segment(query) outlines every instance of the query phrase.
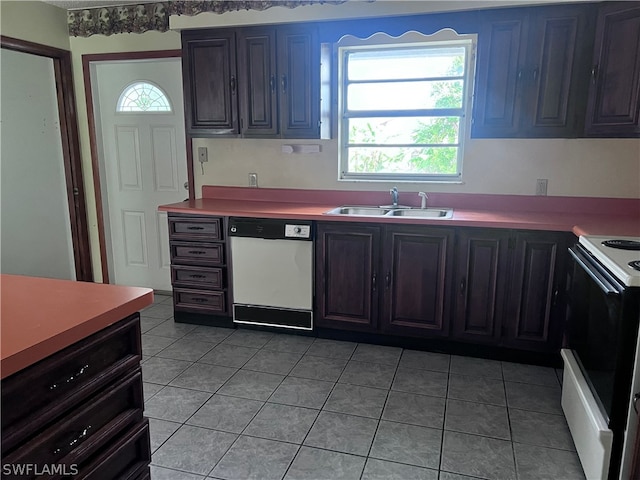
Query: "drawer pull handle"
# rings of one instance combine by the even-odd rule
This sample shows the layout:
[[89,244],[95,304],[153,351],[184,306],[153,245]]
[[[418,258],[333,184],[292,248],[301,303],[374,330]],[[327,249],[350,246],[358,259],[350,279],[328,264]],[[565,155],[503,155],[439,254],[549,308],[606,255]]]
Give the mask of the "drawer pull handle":
[[202,298],[193,298],[192,300],[195,302],[200,303],[204,303],[208,302],[208,299]]
[[82,429],[77,436],[74,432],[74,436],[71,440],[67,440],[65,445],[63,445],[54,449],[53,452],[54,455],[58,455],[64,452],[66,453],[70,451],[74,448],[81,442],[87,438],[92,427],[89,425]]
[[54,384],[50,385],[49,390],[54,390],[59,387],[59,386],[64,384],[68,384],[75,381],[76,380],[81,376],[88,370],[89,366],[87,363],[86,365],[82,366],[77,372],[66,379],[58,381]]
[[190,226],[186,228],[189,230],[204,230],[204,227],[198,226]]
[[198,274],[192,274],[191,273],[190,278],[199,279],[207,278],[206,277],[206,275]]
[[204,251],[188,251],[189,254],[198,255],[203,255],[207,253]]

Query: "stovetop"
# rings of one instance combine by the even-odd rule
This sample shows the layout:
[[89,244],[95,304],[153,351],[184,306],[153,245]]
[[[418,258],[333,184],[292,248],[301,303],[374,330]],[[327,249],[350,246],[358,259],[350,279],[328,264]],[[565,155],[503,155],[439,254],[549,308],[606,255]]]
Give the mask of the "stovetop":
[[640,251],[636,250],[621,249],[603,245],[602,242],[615,239],[640,242],[640,237],[608,236],[588,236],[579,236],[579,243],[586,249],[616,277],[622,283],[629,287],[640,287],[640,271],[633,268],[630,264],[630,262],[640,261]]

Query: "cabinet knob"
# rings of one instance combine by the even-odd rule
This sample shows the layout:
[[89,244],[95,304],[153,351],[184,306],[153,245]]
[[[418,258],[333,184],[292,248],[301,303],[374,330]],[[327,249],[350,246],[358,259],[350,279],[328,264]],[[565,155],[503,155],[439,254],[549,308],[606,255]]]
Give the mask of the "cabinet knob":
[[232,94],[235,94],[236,90],[236,80],[235,76],[232,76],[230,82],[230,86]]
[[385,277],[385,285],[387,289],[390,287],[391,283],[391,274],[392,273],[388,272]]
[[633,407],[636,414],[640,413],[638,412],[637,403],[640,398],[640,392],[636,392],[633,396]]
[[282,93],[286,93],[287,87],[287,77],[286,75],[282,75],[281,79],[282,89]]
[[460,283],[460,294],[463,295],[465,291],[466,287],[466,278],[463,277]]
[[276,91],[276,83],[275,76],[272,74],[270,77],[269,83],[272,93],[275,93]]
[[372,280],[372,289],[375,291],[377,288],[377,277],[376,273],[373,273]]
[[591,73],[591,78],[593,83],[595,84],[597,79],[598,73],[598,69],[599,71],[598,65],[594,65],[592,68]]

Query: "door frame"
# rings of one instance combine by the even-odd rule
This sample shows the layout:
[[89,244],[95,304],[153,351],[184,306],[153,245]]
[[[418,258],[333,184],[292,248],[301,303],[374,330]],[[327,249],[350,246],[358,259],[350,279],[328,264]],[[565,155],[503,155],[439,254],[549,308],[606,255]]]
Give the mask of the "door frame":
[[78,129],[77,114],[72,74],[71,51],[0,35],[0,48],[35,55],[52,59],[53,63],[60,131],[67,200],[69,211],[76,280],[94,282],[92,267],[85,192],[84,188]]
[[[104,217],[103,196],[101,191],[100,160],[98,149],[95,112],[93,106],[93,88],[91,78],[91,64],[100,62],[113,61],[148,60],[181,57],[181,50],[160,50],[156,51],[145,51],[97,54],[82,54],[82,63],[89,134],[89,138],[94,187],[100,257],[103,283],[110,283],[108,255]],[[188,166],[192,161],[192,156],[190,152],[191,140],[186,136],[187,160]],[[189,192],[193,191],[193,176],[188,174]],[[188,171],[192,171],[192,168],[187,167]]]

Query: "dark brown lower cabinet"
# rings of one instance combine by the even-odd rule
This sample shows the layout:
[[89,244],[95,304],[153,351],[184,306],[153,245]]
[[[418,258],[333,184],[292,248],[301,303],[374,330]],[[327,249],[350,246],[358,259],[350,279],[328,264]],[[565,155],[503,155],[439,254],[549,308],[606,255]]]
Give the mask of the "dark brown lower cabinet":
[[384,287],[382,295],[382,305],[381,328],[383,332],[414,336],[447,336],[449,332],[450,303],[450,281],[453,271],[453,249],[454,231],[450,229],[415,227],[386,227],[382,259],[384,278]]
[[148,473],[151,456],[148,420],[143,417],[144,408],[142,387],[140,330],[139,315],[135,314],[2,380],[2,478],[67,478],[71,475],[76,479],[137,479]]
[[498,229],[319,223],[316,247],[316,325],[320,327],[381,333],[407,337],[439,338],[469,343],[546,353],[558,351],[562,337],[563,307],[563,285],[569,234],[560,232],[522,231]]
[[560,346],[564,313],[562,288],[565,275],[568,234],[560,232],[546,232],[476,229],[460,229],[457,233],[455,312],[452,333],[452,339],[480,344],[493,345],[545,353],[557,351]]
[[548,232],[516,232],[513,240],[514,246],[512,254],[513,259],[510,273],[504,326],[505,346],[521,349],[540,351],[554,351],[560,347],[564,309],[563,292],[566,267],[567,234]]
[[325,224],[319,223],[317,228],[316,245],[316,291],[317,311],[315,322],[316,326],[365,331],[374,331],[377,326],[377,301],[381,228],[376,226],[362,226]]
[[496,345],[500,342],[509,263],[509,244],[510,232],[502,230],[470,229],[459,229],[457,233],[456,268],[454,298],[455,311],[453,319],[452,338],[457,340]]
[[401,335],[440,336],[448,334],[449,292],[446,280],[450,277],[453,254],[453,229],[388,226],[384,227],[346,224],[327,224],[319,223],[317,231],[316,256],[316,287],[317,311],[315,322],[317,326],[371,332],[379,331]]

